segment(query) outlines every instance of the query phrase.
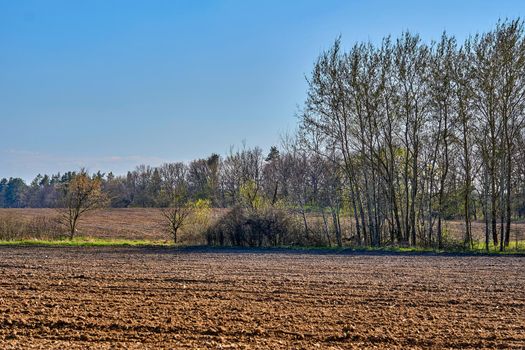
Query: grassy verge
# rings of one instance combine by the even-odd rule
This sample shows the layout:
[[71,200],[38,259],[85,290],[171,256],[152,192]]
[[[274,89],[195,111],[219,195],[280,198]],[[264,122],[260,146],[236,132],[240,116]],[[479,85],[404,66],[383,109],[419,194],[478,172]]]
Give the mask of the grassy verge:
[[[505,251],[500,253],[510,252],[515,251],[520,251],[525,254],[525,240],[517,240],[519,241],[515,241],[509,242],[509,247],[505,247]],[[474,242],[474,245],[473,250],[478,251],[486,251],[485,243],[483,242]],[[493,242],[489,243],[489,251],[491,252],[495,251],[499,252],[500,246],[498,245],[494,246]]]
[[[451,248],[439,250],[425,247],[411,247],[389,246],[380,247],[358,246],[333,247],[313,246],[289,246],[267,247],[234,247],[200,246],[200,247],[218,251],[227,249],[258,250],[281,250],[342,253],[361,252],[393,253],[436,254],[465,254],[469,255],[473,254],[492,255],[525,255],[525,240],[510,245],[505,251],[499,251],[499,247],[490,246],[488,253],[483,244],[475,244],[472,249]],[[77,237],[71,240],[67,238],[51,239],[53,240],[38,239],[0,240],[0,246],[53,246],[76,247],[107,247],[111,246],[118,247],[162,247],[193,248],[197,246],[176,245],[168,241],[137,240],[121,239],[110,239],[90,237]]]
[[51,240],[35,239],[7,240],[0,240],[0,245],[17,246],[17,245],[24,246],[30,245],[47,246],[68,246],[72,247],[93,246],[169,246],[173,244],[165,241],[135,240],[121,239],[109,239],[89,237],[79,237],[71,240],[66,238],[64,239],[55,239]]

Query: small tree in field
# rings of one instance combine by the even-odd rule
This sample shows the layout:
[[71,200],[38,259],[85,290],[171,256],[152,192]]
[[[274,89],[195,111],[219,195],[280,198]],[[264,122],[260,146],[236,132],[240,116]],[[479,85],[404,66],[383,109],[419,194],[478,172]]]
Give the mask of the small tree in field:
[[78,174],[74,175],[70,181],[63,186],[62,205],[59,209],[61,222],[68,228],[70,240],[74,237],[79,219],[87,212],[95,210],[104,207],[108,201],[108,197],[102,190],[102,182],[100,177],[91,178],[85,170],[81,170]]
[[174,197],[170,204],[170,206],[166,208],[162,208],[161,211],[163,221],[162,223],[165,229],[172,237],[174,243],[177,243],[177,235],[179,231],[182,227],[186,225],[194,210],[194,204],[188,201],[184,195],[179,195]]
[[186,225],[192,216],[195,210],[195,205],[189,200],[188,191],[189,186],[186,180],[187,172],[187,168],[181,163],[171,169],[169,179],[170,179],[161,190],[161,196],[160,201],[165,208],[161,208],[161,226],[172,238],[174,243],[177,243],[178,235],[181,228]]

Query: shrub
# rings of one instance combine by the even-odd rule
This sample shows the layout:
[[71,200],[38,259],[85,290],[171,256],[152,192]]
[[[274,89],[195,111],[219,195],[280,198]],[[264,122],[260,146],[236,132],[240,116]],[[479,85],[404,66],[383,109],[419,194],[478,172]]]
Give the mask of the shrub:
[[12,215],[2,215],[0,218],[0,240],[12,240],[16,239],[22,235],[23,223],[19,219]]
[[62,229],[60,224],[55,217],[41,216],[37,216],[28,221],[26,221],[14,215],[9,214],[0,216],[0,240],[11,240],[34,239],[55,239],[61,236]]
[[259,210],[247,209],[236,206],[213,225],[208,228],[206,236],[208,245],[231,246],[247,246],[256,247],[269,246],[290,245],[299,244],[300,231],[294,219],[284,211],[268,208]]
[[42,215],[32,218],[26,225],[27,235],[29,235],[29,238],[42,239],[55,239],[60,238],[63,234],[63,227],[57,217],[52,217]]

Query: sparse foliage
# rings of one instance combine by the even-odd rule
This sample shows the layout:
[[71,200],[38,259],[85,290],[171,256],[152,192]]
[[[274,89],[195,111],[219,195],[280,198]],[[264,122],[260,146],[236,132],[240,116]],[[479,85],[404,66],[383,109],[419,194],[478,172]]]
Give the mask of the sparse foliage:
[[69,238],[72,239],[77,231],[77,224],[86,212],[92,211],[106,206],[108,199],[107,195],[102,190],[102,182],[100,177],[90,177],[85,170],[81,170],[78,174],[74,174],[69,181],[62,186],[61,206],[58,210],[60,215],[61,222],[67,227],[69,234]]

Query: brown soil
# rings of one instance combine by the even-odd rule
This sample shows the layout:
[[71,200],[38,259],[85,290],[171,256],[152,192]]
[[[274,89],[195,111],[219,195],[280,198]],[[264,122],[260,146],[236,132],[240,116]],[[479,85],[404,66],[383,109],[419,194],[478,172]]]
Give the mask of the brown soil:
[[278,250],[236,250],[93,247],[74,248],[12,247],[0,247],[0,349],[56,348],[60,349],[91,348],[182,348],[331,349],[367,348],[398,349],[484,348],[517,349],[525,346],[525,257],[450,256],[387,254],[352,254],[346,255],[303,253]]

